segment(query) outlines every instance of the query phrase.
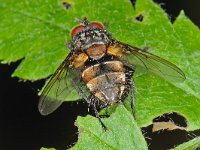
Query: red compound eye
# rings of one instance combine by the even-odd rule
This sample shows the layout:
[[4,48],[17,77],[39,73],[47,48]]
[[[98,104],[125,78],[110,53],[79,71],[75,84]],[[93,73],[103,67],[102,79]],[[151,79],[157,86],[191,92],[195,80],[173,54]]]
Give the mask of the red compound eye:
[[75,35],[84,30],[85,27],[82,25],[78,25],[80,26],[76,26],[71,32],[71,37],[73,38]]
[[[78,25],[80,26],[76,26],[71,32],[71,37],[74,38],[74,36],[78,34],[80,32],[84,30],[85,26],[83,25]],[[91,25],[92,28],[97,29],[104,29],[104,26],[100,23],[96,22],[92,22]]]
[[92,28],[97,29],[104,29],[104,28],[103,24],[96,22],[92,22],[91,24]]

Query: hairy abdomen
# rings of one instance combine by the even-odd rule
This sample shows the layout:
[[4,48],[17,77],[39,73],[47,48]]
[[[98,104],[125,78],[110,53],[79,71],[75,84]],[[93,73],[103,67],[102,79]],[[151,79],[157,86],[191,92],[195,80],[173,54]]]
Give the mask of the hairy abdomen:
[[122,95],[125,89],[125,70],[122,62],[118,61],[105,61],[107,62],[102,62],[98,64],[91,66],[84,70],[82,74],[82,78],[88,88],[92,94],[98,98],[98,99],[107,104],[111,105],[120,101],[121,101]]

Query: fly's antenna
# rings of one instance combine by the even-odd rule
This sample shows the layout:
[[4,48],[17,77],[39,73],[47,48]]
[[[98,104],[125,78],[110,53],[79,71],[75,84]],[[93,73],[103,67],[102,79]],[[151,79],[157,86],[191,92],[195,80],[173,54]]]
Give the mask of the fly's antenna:
[[82,21],[82,23],[85,27],[86,26],[90,25],[90,22],[89,21],[85,16]]
[[85,17],[83,19],[79,18],[77,18],[74,20],[80,23],[84,26],[86,30],[92,28],[92,27],[89,20]]

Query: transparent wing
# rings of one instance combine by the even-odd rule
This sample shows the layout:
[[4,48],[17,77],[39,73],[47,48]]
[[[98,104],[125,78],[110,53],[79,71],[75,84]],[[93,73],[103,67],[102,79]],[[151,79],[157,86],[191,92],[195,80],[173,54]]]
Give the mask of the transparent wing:
[[72,82],[71,77],[72,75],[68,68],[69,64],[68,59],[66,59],[59,67],[56,71],[48,81],[46,85],[43,89],[40,97],[38,106],[39,112],[43,115],[47,115],[51,113],[57,109],[62,103],[63,102],[67,100],[70,101],[77,99],[79,99],[79,97],[76,91],[71,82]]
[[122,46],[125,53],[125,60],[126,60],[135,66],[136,66],[136,71],[138,67],[139,68],[145,69],[150,72],[167,80],[179,82],[183,82],[186,78],[185,75],[182,70],[175,65],[168,61],[158,56],[152,54],[146,51],[139,48],[128,45],[121,43],[120,42],[120,46]]

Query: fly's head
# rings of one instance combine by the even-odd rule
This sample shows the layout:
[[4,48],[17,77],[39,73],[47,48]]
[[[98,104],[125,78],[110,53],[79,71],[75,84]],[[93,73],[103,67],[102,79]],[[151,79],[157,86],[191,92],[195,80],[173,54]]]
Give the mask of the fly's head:
[[73,40],[73,48],[75,51],[84,52],[91,58],[95,60],[97,60],[101,58],[105,55],[106,51],[106,48],[111,39],[110,35],[106,32],[105,28],[101,23],[95,22],[89,22],[86,18],[82,20],[80,25],[76,26],[71,32],[71,36]]

